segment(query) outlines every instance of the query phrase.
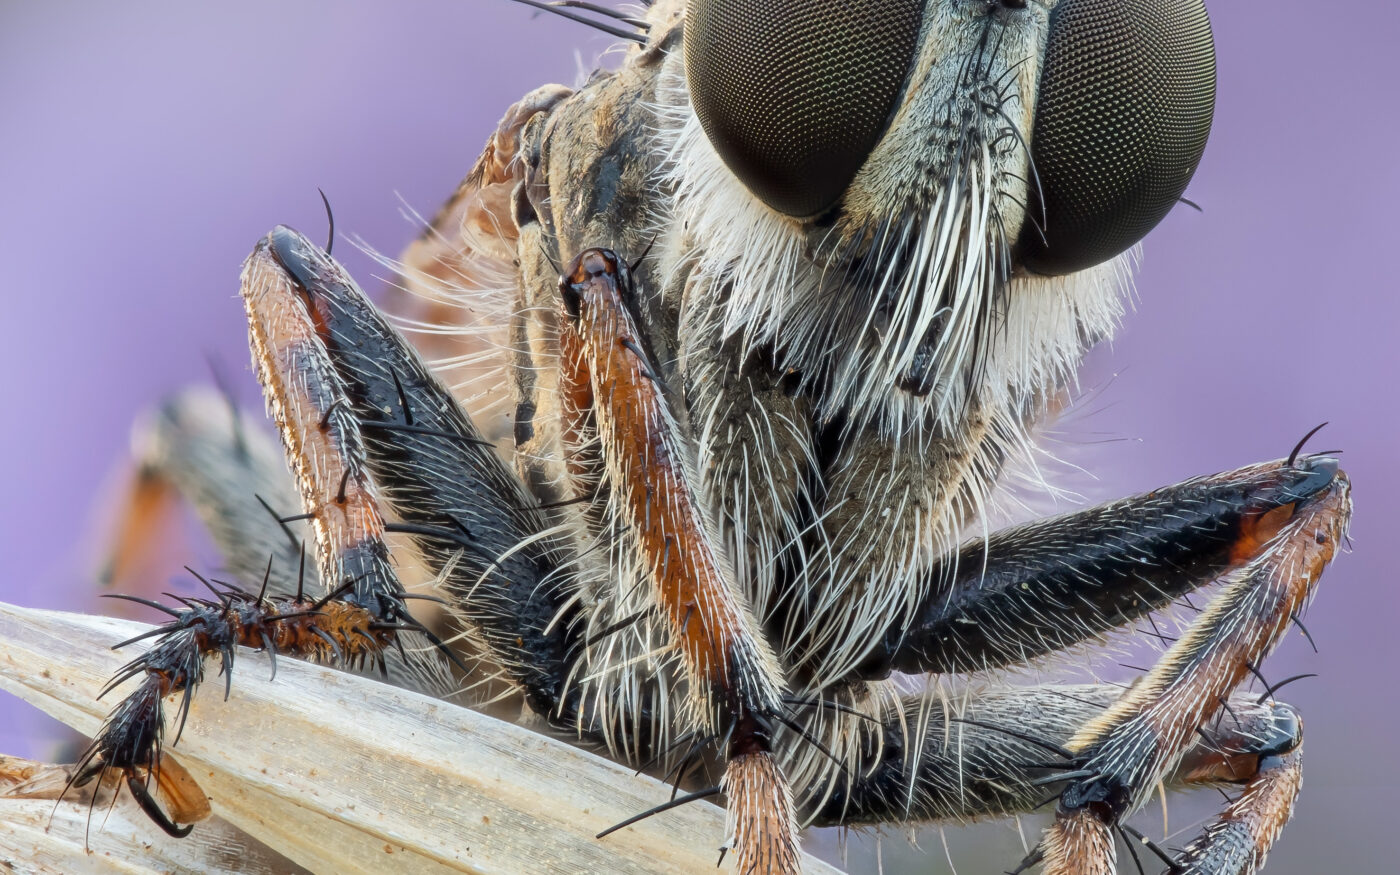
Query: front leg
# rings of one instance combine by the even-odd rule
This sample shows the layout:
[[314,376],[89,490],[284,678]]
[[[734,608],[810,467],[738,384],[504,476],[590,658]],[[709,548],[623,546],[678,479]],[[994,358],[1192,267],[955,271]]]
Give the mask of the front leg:
[[1244,566],[1260,552],[1300,504],[1332,483],[1335,468],[1324,460],[1305,459],[1298,463],[1268,463],[1194,479],[1136,496],[997,532],[987,539],[970,542],[929,572],[925,598],[908,621],[895,617],[860,671],[862,678],[880,678],[894,671],[960,673],[1017,665],[1087,641],[1135,621]]
[[[1297,466],[1310,475],[1296,502],[1278,508],[1260,522],[1274,531],[1248,562],[1228,575],[1219,594],[1157,664],[1098,719],[1085,726],[1069,745],[1090,775],[1066,787],[1045,843],[1047,875],[1111,871],[1096,850],[1123,816],[1140,806],[1161,777],[1175,764],[1222,701],[1272,651],[1293,617],[1304,608],[1322,571],[1334,555],[1350,518],[1350,485],[1331,459],[1312,457]],[[1192,871],[1226,875],[1247,875],[1257,870],[1271,842],[1290,815],[1298,787],[1297,762],[1261,762],[1260,774],[1227,823],[1232,825],[1209,833],[1191,847],[1186,860]],[[1227,853],[1223,846],[1244,841],[1250,853]]]
[[[1324,566],[1332,558],[1350,515],[1349,483],[1331,459],[1315,456],[1256,466],[1163,488],[1147,494],[1009,530],[966,546],[934,571],[927,598],[907,627],[894,622],[861,674],[875,678],[891,671],[970,671],[1024,662],[1124,626],[1215,580],[1225,580],[1218,595],[1150,673],[1067,741],[1077,778],[1063,791],[1058,818],[1043,847],[1047,873],[1100,875],[1114,871],[1114,829],[1168,775],[1233,689],[1261,662],[1303,608]],[[1184,865],[1203,860],[1193,872],[1252,873],[1290,814],[1298,769],[1297,741],[1260,755],[1246,795],[1189,850]],[[1240,860],[1236,868],[1220,868],[1226,858]],[[1248,848],[1248,853],[1229,851],[1225,845]]]
[[559,727],[575,728],[577,700],[569,695],[565,678],[577,648],[577,594],[568,581],[566,556],[545,514],[429,368],[334,260],[297,232],[279,226],[253,254],[279,282],[296,290],[312,319],[346,395],[345,409],[364,433],[366,463],[387,505],[400,519],[391,529],[407,536],[454,600],[455,612],[524,695],[531,709]]
[[628,265],[613,252],[595,249],[579,254],[561,281],[560,387],[574,420],[571,430],[582,429],[589,414],[599,436],[606,480],[651,585],[653,608],[666,619],[672,644],[679,652],[690,695],[685,721],[699,736],[727,738],[725,789],[737,872],[796,872],[799,858],[791,793],[773,755],[772,738],[776,723],[785,720],[781,672],[736,584],[698,501],[684,455],[686,451],[669,412],[660,377],[650,362],[623,297],[631,294]]

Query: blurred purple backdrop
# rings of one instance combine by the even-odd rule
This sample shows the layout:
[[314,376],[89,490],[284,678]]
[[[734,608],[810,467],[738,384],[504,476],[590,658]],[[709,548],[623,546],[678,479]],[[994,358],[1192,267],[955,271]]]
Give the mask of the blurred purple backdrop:
[[[236,288],[239,264],[256,239],[278,221],[318,234],[324,223],[316,187],[330,195],[341,230],[394,254],[416,231],[399,216],[399,199],[428,215],[456,185],[508,103],[539,83],[574,81],[608,43],[584,28],[538,17],[503,0],[350,4],[246,2],[233,9],[169,3],[0,4],[0,251],[7,291],[0,358],[11,399],[0,444],[2,601],[95,611],[91,530],[96,499],[123,459],[132,418],[168,391],[207,378],[211,356],[254,398]],[[1339,447],[1356,487],[1355,553],[1335,563],[1307,620],[1321,654],[1293,634],[1267,666],[1270,677],[1319,672],[1287,692],[1307,720],[1307,780],[1296,823],[1286,832],[1269,874],[1380,870],[1392,854],[1389,821],[1400,775],[1390,736],[1400,713],[1393,691],[1397,659],[1395,562],[1383,544],[1400,519],[1381,497],[1400,493],[1395,454],[1400,307],[1384,253],[1400,184],[1400,168],[1387,154],[1400,131],[1389,64],[1400,22],[1390,0],[1362,0],[1342,10],[1300,0],[1255,4],[1216,1],[1212,6],[1220,63],[1220,97],[1213,140],[1189,193],[1205,214],[1179,209],[1148,239],[1138,306],[1114,345],[1094,352],[1084,382],[1097,396],[1065,426],[1069,456],[1101,479],[1078,489],[1096,501],[1283,454],[1315,423],[1332,421],[1314,446]],[[0,693],[0,753],[41,755],[57,726]],[[369,289],[376,285],[367,259],[344,243],[336,250]],[[874,863],[852,851],[853,869]]]

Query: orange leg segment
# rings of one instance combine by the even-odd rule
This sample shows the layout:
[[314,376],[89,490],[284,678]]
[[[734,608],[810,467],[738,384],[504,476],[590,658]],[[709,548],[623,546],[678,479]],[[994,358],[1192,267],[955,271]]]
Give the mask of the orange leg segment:
[[[561,385],[566,409],[578,418],[592,412],[606,462],[606,478],[624,512],[650,577],[656,606],[668,619],[673,641],[681,651],[691,694],[691,724],[704,734],[726,733],[729,739],[728,761],[723,786],[729,797],[731,845],[737,853],[736,867],[739,872],[796,872],[797,848],[791,794],[770,750],[771,722],[782,714],[782,680],[775,660],[726,570],[725,560],[708,532],[686,472],[683,452],[659,377],[650,365],[624,300],[629,279],[627,265],[613,252],[594,249],[579,255],[562,280]],[[580,427],[566,422],[566,433]]]

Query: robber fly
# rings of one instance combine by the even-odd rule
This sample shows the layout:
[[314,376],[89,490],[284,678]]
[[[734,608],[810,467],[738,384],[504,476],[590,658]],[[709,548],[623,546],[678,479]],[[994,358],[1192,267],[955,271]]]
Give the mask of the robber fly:
[[[215,417],[172,403],[145,467],[201,501],[239,582],[171,608],[156,641],[117,678],[138,681],[80,761],[74,783],[112,773],[172,835],[190,829],[157,798],[165,697],[190,691],[214,651],[231,667],[237,645],[367,666],[426,690],[440,687],[450,658],[470,675],[495,672],[553,732],[674,775],[679,790],[692,770],[719,774],[670,804],[722,796],[729,818],[722,844],[739,872],[794,872],[801,828],[960,820],[1025,812],[1053,802],[1055,819],[1019,869],[1061,874],[1115,872],[1117,837],[1158,786],[1236,785],[1241,793],[1178,854],[1133,834],[1128,849],[1159,854],[1170,872],[1255,873],[1290,814],[1301,783],[1301,718],[1274,697],[1235,695],[1303,609],[1350,519],[1349,483],[1332,458],[1295,451],[1286,457],[998,532],[980,531],[992,490],[1029,448],[1031,429],[1058,405],[1084,352],[1118,324],[1138,242],[1179,202],[1204,150],[1214,110],[1215,48],[1201,0],[656,0],[634,16],[583,3],[532,4],[589,20],[631,44],[619,69],[597,73],[578,89],[542,86],[509,109],[472,171],[399,264],[411,318],[450,328],[424,350],[449,356],[455,392],[365,297],[324,246],[281,226],[257,244],[241,276],[254,361],[296,482]],[[1131,626],[1212,583],[1211,600],[1132,687],[970,685],[956,696],[900,679],[914,675],[983,679]],[[474,647],[465,658],[416,618],[389,554],[390,534],[412,543]],[[310,523],[310,561],[284,527]]]

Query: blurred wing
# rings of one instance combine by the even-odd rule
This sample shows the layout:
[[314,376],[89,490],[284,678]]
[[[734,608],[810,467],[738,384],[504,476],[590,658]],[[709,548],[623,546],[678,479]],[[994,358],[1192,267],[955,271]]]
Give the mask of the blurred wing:
[[382,305],[451,388],[488,440],[509,439],[513,410],[504,369],[511,346],[508,330],[510,318],[520,305],[518,269],[518,232],[512,212],[515,190],[525,171],[516,159],[520,135],[526,124],[549,111],[573,92],[561,85],[539,87],[509,108],[469,174],[397,262],[385,262],[399,273],[397,286],[390,287]]

